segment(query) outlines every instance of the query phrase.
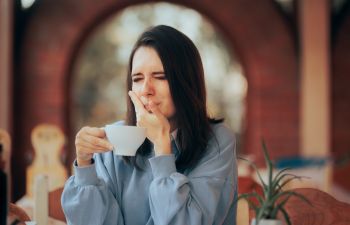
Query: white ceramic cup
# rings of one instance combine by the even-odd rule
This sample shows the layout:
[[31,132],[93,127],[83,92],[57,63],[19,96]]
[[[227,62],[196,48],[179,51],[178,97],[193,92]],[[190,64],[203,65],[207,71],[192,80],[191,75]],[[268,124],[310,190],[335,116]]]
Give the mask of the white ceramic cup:
[[106,125],[105,128],[106,135],[108,140],[113,146],[113,150],[114,154],[118,155],[129,156],[135,156],[137,150],[144,141],[146,137],[146,128],[142,127],[133,126],[129,126],[110,124],[112,125]]
[[34,221],[25,221],[25,224],[28,225],[36,225],[38,224]]

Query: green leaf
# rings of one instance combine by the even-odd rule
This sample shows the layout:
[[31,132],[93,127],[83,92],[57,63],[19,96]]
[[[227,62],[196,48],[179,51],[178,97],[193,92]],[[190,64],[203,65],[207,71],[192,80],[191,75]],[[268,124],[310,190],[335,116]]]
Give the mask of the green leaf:
[[[262,139],[262,143],[264,156],[266,164],[267,164],[268,174],[268,186],[270,186],[271,188],[272,183],[273,167],[273,165],[268,153],[267,147],[265,143],[264,139]],[[271,193],[271,189],[269,189],[269,196]]]
[[279,179],[275,179],[272,185],[272,186],[275,190],[276,186],[278,186],[281,181],[282,180],[287,176],[295,176],[295,175],[287,173],[285,173],[281,175],[277,178]]
[[279,171],[278,172],[275,176],[274,179],[275,180],[279,178],[279,176],[283,175],[287,170],[291,170],[293,168],[285,168]]
[[278,192],[281,191],[284,186],[293,180],[298,179],[300,180],[304,178],[308,178],[309,177],[299,176],[293,175],[291,174],[287,174],[291,176],[293,177],[291,177],[286,180],[280,185],[279,186],[276,191]]
[[283,191],[285,192],[281,192],[277,194],[272,198],[268,201],[271,201],[268,203],[274,205],[277,200],[282,197],[286,195],[293,195],[300,198],[310,204],[311,204],[310,201],[309,201],[302,195],[296,192],[292,191]]
[[256,215],[258,214],[258,210],[261,209],[253,203],[254,202],[248,201],[247,200],[249,208],[253,209],[254,210]]
[[282,213],[284,217],[286,222],[287,222],[288,225],[292,225],[288,214],[285,210],[286,209],[282,208],[280,210]]
[[279,212],[284,206],[289,199],[292,195],[293,194],[290,194],[286,196],[284,200],[275,206],[275,207],[272,213],[272,217],[275,218],[277,217],[278,210]]
[[283,191],[285,192],[280,192],[275,195],[271,198],[271,202],[273,202],[273,204],[280,198],[286,195],[288,195],[292,193],[291,191]]
[[265,200],[259,209],[256,217],[256,218],[261,219],[268,219],[270,214],[270,212],[273,208],[274,207],[267,202]]
[[296,198],[297,197],[307,203],[308,205],[313,206],[311,202],[303,195],[299,193],[295,192],[292,192],[292,196],[293,194]]
[[263,180],[261,174],[260,174],[258,169],[256,165],[252,162],[244,158],[240,157],[237,158],[245,161],[252,167],[253,167],[257,174],[260,181],[263,186],[264,191],[264,193],[266,189],[267,191],[267,185]]
[[[280,185],[280,183],[284,178],[288,176],[295,177],[295,179],[300,177],[292,174],[284,173],[286,174],[281,175],[278,180],[274,181],[273,185],[273,189],[277,189],[276,190],[280,189],[288,183],[289,181],[287,183],[283,184],[284,182]],[[286,179],[288,180],[291,178]]]

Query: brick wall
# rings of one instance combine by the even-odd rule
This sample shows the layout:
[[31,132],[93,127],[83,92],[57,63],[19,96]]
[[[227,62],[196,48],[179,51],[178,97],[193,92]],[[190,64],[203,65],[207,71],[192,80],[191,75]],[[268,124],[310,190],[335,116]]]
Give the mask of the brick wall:
[[[350,154],[350,87],[349,89],[350,81],[350,5],[349,3],[345,13],[344,11],[343,21],[338,21],[339,30],[335,33],[334,44],[332,51],[332,94],[331,98],[332,102],[332,151],[335,156],[340,157],[346,154]],[[340,167],[336,167],[334,171],[334,180],[343,187],[350,191],[350,161],[347,165]]]

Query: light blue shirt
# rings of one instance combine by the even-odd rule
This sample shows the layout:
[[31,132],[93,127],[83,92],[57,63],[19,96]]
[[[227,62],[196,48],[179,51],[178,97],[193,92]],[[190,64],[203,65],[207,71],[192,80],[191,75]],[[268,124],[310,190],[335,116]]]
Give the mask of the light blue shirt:
[[[177,172],[174,154],[170,155],[154,156],[154,153],[143,160],[143,170],[139,170],[124,161],[121,157],[110,152],[94,155],[95,164],[85,167],[74,166],[75,175],[70,177],[66,183],[61,199],[63,208],[68,224],[77,225],[157,225],[187,225],[236,224],[237,170],[235,147],[235,139],[231,130],[221,123],[212,126],[215,136],[210,139],[206,153],[193,170],[182,173]],[[173,144],[173,154],[177,151]]]

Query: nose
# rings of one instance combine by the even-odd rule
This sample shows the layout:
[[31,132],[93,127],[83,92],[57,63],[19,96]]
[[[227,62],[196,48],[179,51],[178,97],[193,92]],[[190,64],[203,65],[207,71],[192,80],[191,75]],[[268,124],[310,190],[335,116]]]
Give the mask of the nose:
[[148,78],[147,78],[145,79],[144,80],[143,85],[142,85],[140,94],[142,95],[140,96],[144,96],[146,97],[154,94],[154,90],[152,82],[152,80]]

